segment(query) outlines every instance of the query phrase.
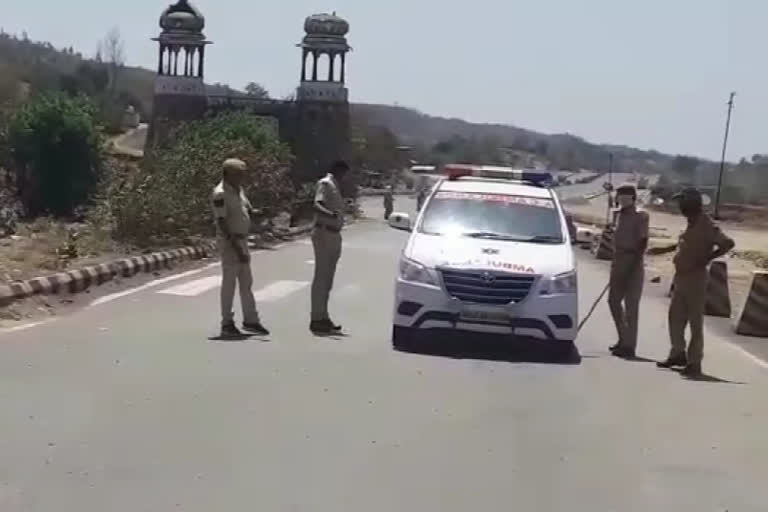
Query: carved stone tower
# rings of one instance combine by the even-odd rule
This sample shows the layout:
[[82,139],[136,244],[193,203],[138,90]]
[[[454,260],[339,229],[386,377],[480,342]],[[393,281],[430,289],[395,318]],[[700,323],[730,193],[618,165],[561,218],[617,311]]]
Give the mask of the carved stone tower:
[[[350,120],[348,96],[346,85],[346,68],[347,54],[351,49],[345,38],[349,31],[349,23],[334,14],[310,15],[305,21],[305,37],[299,46],[302,50],[301,82],[297,90],[297,128],[295,149],[296,153],[296,171],[300,180],[312,180],[322,175],[333,160],[349,157]],[[327,69],[320,69],[323,61],[327,62]]]
[[153,112],[147,142],[149,148],[157,145],[174,122],[198,119],[204,115],[207,107],[207,98],[204,77],[205,47],[209,44],[204,35],[205,20],[202,14],[186,0],[179,0],[174,4],[169,6],[160,17],[161,34],[152,40],[159,42],[159,51],[157,73],[155,84]]

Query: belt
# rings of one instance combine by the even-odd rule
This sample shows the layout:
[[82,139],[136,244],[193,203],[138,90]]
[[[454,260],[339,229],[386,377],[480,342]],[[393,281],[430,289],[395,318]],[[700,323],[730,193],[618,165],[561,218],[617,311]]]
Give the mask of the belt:
[[340,233],[342,229],[337,227],[333,227],[328,225],[322,224],[315,224],[315,227],[324,230],[335,233]]
[[244,234],[231,234],[230,237],[231,238],[235,240],[241,240],[246,239],[248,235]]

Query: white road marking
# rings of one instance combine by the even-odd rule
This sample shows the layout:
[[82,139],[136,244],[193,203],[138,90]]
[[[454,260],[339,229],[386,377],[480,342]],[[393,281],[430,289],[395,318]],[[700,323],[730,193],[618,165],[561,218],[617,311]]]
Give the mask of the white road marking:
[[315,264],[315,260],[313,259],[309,259],[308,261],[307,259],[305,263],[309,265],[313,265]]
[[754,355],[745,349],[738,345],[733,344],[732,342],[726,341],[726,344],[734,350],[764,369],[768,369],[768,362],[765,361]]
[[220,265],[220,263],[214,263],[201,268],[155,280],[135,288],[102,297],[95,300],[88,305],[91,307],[101,305],[148,289],[160,285],[195,275]]
[[9,333],[22,331],[41,326],[50,323],[54,322],[54,318],[49,320],[46,320],[27,324],[3,329],[0,329],[0,334],[5,334]]
[[221,276],[217,275],[202,278],[158,291],[159,294],[181,296],[191,297],[196,296],[211,290],[219,286],[221,281]]
[[257,303],[276,301],[300,290],[309,285],[309,281],[289,281],[287,280],[274,282],[259,290],[253,293]]

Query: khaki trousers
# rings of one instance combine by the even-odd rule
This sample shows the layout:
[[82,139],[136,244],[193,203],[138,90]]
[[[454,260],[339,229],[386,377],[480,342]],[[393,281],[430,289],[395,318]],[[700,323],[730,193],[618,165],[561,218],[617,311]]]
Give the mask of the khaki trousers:
[[341,255],[342,245],[341,232],[333,232],[321,227],[316,227],[313,232],[312,237],[315,259],[314,276],[311,289],[311,321],[329,320],[328,305],[331,290],[333,286],[337,265]]
[[[708,274],[706,269],[682,275],[676,274],[674,278],[674,288],[669,309],[668,325],[671,344],[671,356],[687,355],[688,362],[692,364],[700,364],[703,358],[703,321],[705,309]],[[691,338],[686,351],[685,327],[690,326]]]
[[610,275],[610,284],[608,301],[610,309],[619,337],[619,345],[630,350],[635,350],[638,342],[639,308],[644,284],[644,265],[642,259],[639,263],[636,257],[619,256],[613,262]]
[[[249,257],[249,263],[241,263],[238,254],[232,246],[232,242],[225,240],[218,240],[222,269],[222,281],[220,297],[222,325],[229,325],[234,323],[233,304],[236,284],[239,290],[244,323],[256,323],[260,320],[252,290],[253,280]],[[250,255],[246,239],[236,241],[248,255]]]

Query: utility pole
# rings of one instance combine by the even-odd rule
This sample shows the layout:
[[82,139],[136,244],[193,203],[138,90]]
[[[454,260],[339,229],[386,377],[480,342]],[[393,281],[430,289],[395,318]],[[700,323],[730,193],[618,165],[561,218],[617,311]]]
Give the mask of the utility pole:
[[734,98],[736,94],[735,92],[731,92],[728,104],[728,108],[726,125],[721,159],[717,189],[714,213],[714,218],[719,221],[719,212],[721,193],[722,184],[724,172],[728,138],[732,112],[734,104]]

